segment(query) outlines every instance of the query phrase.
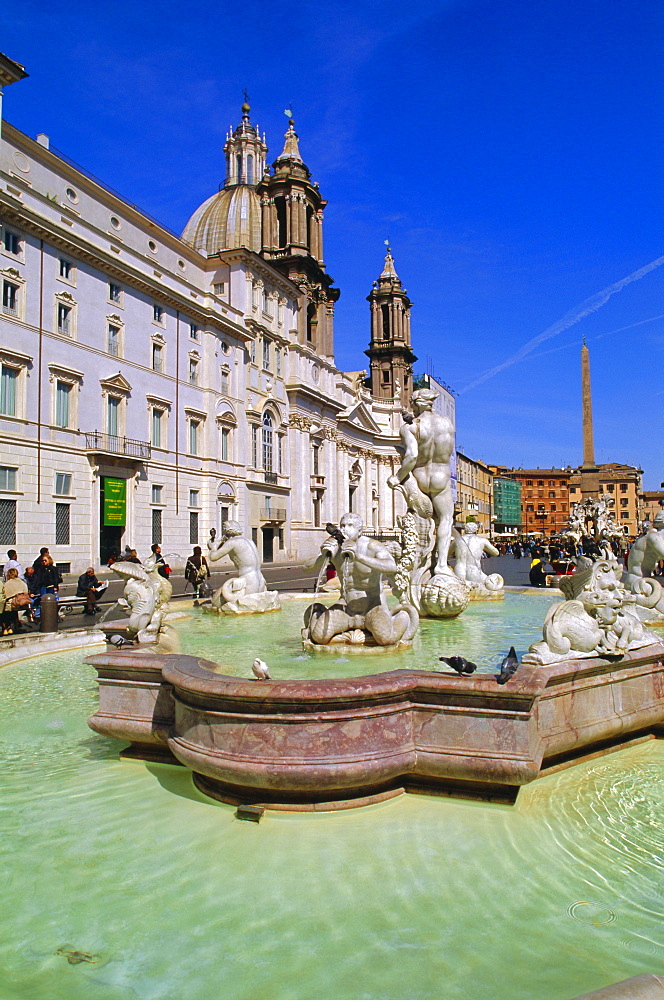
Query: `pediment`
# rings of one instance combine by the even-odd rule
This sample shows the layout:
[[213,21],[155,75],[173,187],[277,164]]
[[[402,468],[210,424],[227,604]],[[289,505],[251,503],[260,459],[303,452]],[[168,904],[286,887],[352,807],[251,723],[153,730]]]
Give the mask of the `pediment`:
[[337,415],[337,422],[344,423],[360,428],[364,431],[372,434],[381,435],[381,429],[374,419],[369,409],[364,402],[360,400],[356,400],[348,407]]
[[132,391],[132,386],[120,372],[108,379],[100,379],[100,385],[105,391],[113,390],[128,394]]

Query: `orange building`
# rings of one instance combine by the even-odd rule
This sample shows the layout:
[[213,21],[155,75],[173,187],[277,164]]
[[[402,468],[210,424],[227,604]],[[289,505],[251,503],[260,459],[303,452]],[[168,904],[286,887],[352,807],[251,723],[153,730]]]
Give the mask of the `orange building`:
[[509,477],[515,479],[521,484],[522,496],[522,532],[527,533],[538,533],[548,537],[562,532],[567,525],[569,514],[569,482],[573,473],[573,469],[537,468],[535,469],[513,469],[508,471]]

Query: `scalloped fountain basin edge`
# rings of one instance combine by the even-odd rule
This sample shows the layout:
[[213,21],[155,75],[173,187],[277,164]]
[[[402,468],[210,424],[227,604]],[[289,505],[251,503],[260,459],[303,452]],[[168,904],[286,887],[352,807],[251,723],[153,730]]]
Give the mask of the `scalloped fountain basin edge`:
[[261,682],[220,675],[217,665],[196,656],[115,649],[85,659],[98,670],[99,709],[87,722],[95,732],[131,743],[122,755],[187,766],[201,791],[227,802],[261,804],[273,808],[348,808],[406,791],[451,795],[514,802],[520,786],[570,763],[664,734],[664,644],[659,643],[628,654],[619,662],[598,658],[543,667],[522,666],[507,684],[499,687],[492,675],[461,676],[430,671],[400,670],[356,678]]

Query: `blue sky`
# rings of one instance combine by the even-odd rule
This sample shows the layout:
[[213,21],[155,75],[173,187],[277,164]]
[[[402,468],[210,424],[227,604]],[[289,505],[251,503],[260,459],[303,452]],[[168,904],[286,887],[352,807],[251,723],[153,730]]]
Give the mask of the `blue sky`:
[[664,477],[664,268],[662,155],[664,8],[659,0],[436,0],[419,5],[398,0],[253,0],[190,4],[116,1],[112,6],[71,0],[66,8],[25,0],[0,14],[4,52],[25,65],[31,77],[5,91],[5,117],[31,135],[46,131],[53,144],[177,232],[224,177],[222,145],[227,127],[237,124],[244,86],[249,90],[253,119],[266,131],[272,160],[280,151],[287,107],[293,107],[303,156],[328,201],[325,228],[327,266],[342,291],[336,315],[337,362],[346,371],[365,366],[369,329],[367,295],[382,266],[383,240],[390,238],[398,271],[413,300],[412,327],[417,371],[429,368],[458,392],[458,445],[473,457],[521,467],[581,462],[579,351],[584,335],[591,350],[597,460],[641,464],[646,488],[658,488]]

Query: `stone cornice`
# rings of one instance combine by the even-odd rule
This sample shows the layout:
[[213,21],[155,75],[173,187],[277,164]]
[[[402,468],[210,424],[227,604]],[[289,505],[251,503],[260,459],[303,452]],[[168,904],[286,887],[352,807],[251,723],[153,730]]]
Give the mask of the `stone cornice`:
[[31,211],[21,202],[8,196],[5,192],[0,192],[0,212],[9,222],[90,265],[125,284],[134,288],[205,326],[220,328],[240,341],[248,341],[252,338],[246,331],[234,322],[168,288],[124,261],[119,261],[117,257],[86,241],[77,234],[60,230],[56,223]]

